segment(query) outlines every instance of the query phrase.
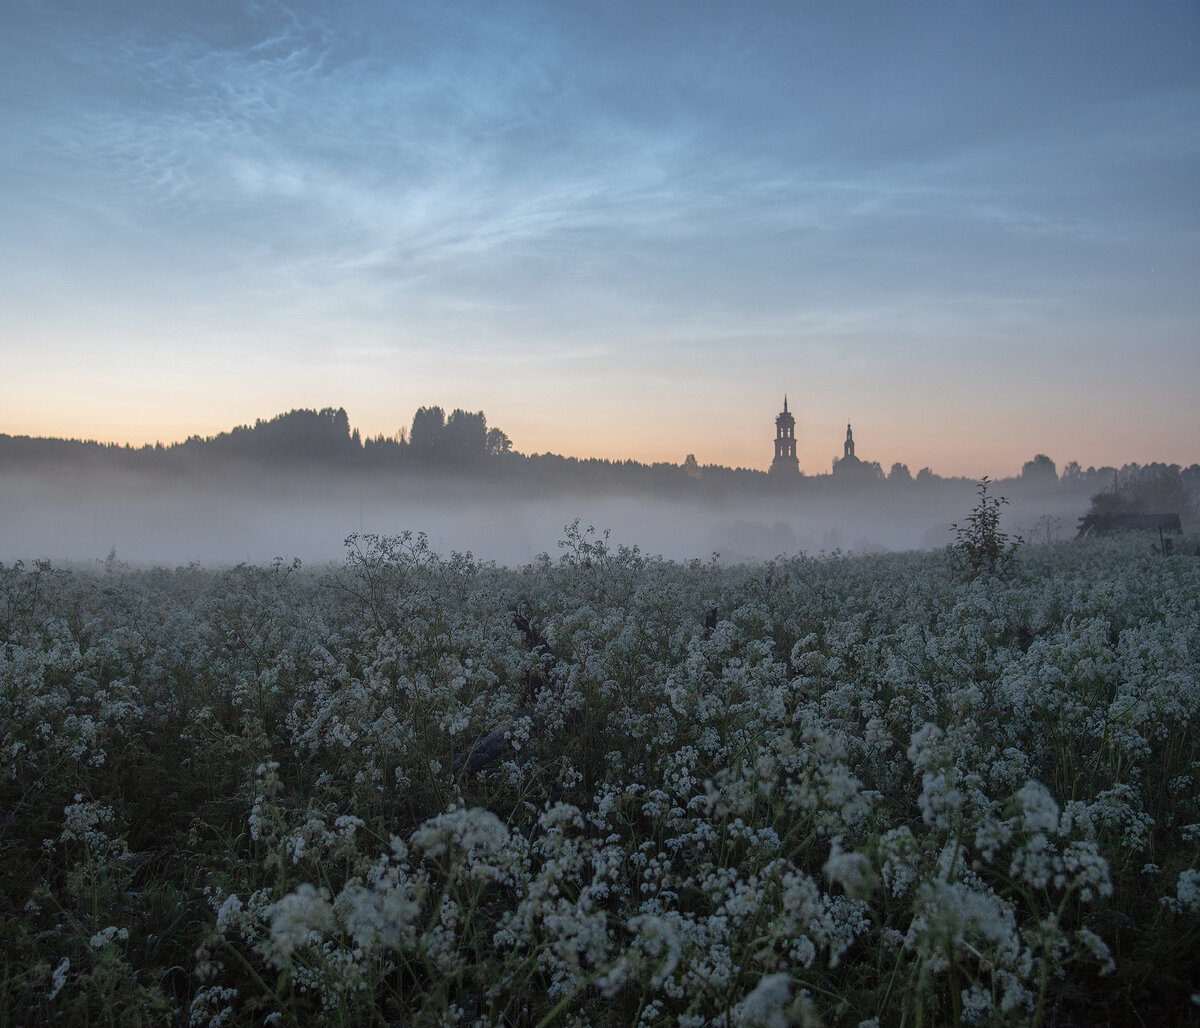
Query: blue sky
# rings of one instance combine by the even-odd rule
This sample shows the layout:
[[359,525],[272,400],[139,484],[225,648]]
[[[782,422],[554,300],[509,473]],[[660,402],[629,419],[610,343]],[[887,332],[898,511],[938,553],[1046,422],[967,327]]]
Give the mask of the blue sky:
[[796,415],[802,468],[825,471],[852,419],[861,456],[954,474],[1012,474],[1037,451],[1065,462],[1200,461],[1200,5],[1189,3],[585,3],[60,3],[7,0],[0,20],[0,431],[140,442],[210,433],[299,406],[344,406],[365,434],[396,432],[422,403],[482,410],[524,450],[766,467],[783,391]]

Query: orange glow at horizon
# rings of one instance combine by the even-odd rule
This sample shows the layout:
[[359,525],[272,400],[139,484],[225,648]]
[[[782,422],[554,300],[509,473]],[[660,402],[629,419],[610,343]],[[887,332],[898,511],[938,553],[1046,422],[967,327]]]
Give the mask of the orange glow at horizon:
[[[739,410],[726,424],[700,418],[687,408],[657,422],[554,416],[543,408],[534,416],[515,407],[496,417],[483,408],[489,425],[507,432],[515,450],[528,455],[550,453],[569,458],[680,464],[692,453],[700,464],[766,471],[773,454],[775,410]],[[1093,432],[1082,446],[1078,437],[1064,430],[1059,439],[1036,444],[1030,431],[1002,440],[975,422],[951,425],[953,432],[915,422],[893,422],[880,414],[853,421],[857,454],[862,460],[877,461],[886,475],[894,461],[906,464],[913,476],[924,466],[945,477],[1011,477],[1037,453],[1047,453],[1061,470],[1073,459],[1085,467],[1157,461],[1188,466],[1199,455],[1187,453],[1180,440],[1132,443],[1118,425],[1102,437]],[[301,407],[346,406],[351,425],[365,438],[392,437],[402,428],[407,431],[415,406],[405,415],[368,410],[359,418],[352,406],[333,402],[279,403],[254,409],[244,401],[222,405],[200,417],[200,412],[178,404],[146,402],[139,408],[124,405],[118,417],[104,404],[89,404],[81,399],[62,408],[9,403],[1,430],[4,434],[92,440],[136,447],[180,442],[192,436],[209,437]],[[802,473],[811,476],[829,473],[833,459],[841,456],[846,422],[789,399],[789,406],[797,418],[797,452]],[[1170,425],[1155,426],[1151,417],[1149,427],[1170,438]],[[464,403],[463,409],[480,409]]]

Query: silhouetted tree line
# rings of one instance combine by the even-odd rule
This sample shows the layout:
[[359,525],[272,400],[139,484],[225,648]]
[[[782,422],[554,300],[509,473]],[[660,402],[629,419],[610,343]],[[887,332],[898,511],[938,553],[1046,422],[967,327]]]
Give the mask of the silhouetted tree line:
[[211,453],[275,459],[291,462],[347,458],[361,450],[361,439],[357,429],[351,430],[347,413],[343,408],[325,408],[318,411],[297,409],[265,421],[259,418],[253,426],[241,426],[206,440],[194,435],[181,445],[186,449],[206,449]]
[[1146,465],[1130,464],[1112,474],[1110,487],[1092,496],[1089,514],[1105,517],[1123,514],[1178,514],[1186,523],[1193,520],[1200,505],[1200,466],[1194,465],[1182,470],[1178,465],[1154,463]]
[[[488,426],[484,413],[456,409],[447,416],[440,406],[418,408],[410,425],[389,436],[361,437],[343,408],[298,409],[206,438],[195,435],[182,442],[134,447],[88,441],[0,435],[0,467],[44,468],[58,464],[115,464],[154,473],[224,465],[232,460],[254,465],[362,469],[377,473],[466,474],[511,483],[519,488],[568,486],[711,497],[779,494],[870,493],[914,490],[924,494],[975,487],[973,478],[943,478],[925,466],[914,476],[903,462],[894,463],[886,476],[876,461],[855,461],[854,474],[802,475],[788,482],[769,479],[765,471],[700,464],[692,453],[680,464],[567,457],[551,453],[522,455],[502,430]],[[1083,497],[1091,489],[1095,510],[1174,511],[1191,520],[1200,504],[1200,467],[1156,464],[1083,469],[1075,460],[1067,464],[1061,477],[1052,458],[1040,453],[1025,463],[1019,476],[995,482],[1010,495],[1067,493]]]
[[447,419],[441,407],[420,407],[414,416],[408,442],[409,454],[422,461],[462,467],[477,464],[489,457],[501,456],[512,452],[512,443],[504,432],[496,428],[488,429],[483,411],[471,413],[460,409],[455,409]]

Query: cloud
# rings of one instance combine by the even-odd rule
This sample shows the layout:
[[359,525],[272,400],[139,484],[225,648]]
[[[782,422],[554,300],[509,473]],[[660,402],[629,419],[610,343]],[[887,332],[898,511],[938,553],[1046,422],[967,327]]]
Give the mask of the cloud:
[[[530,362],[520,372],[559,386],[613,364],[655,377],[684,359],[715,368],[733,347],[752,354],[747,376],[793,351],[805,360],[885,362],[901,347],[924,356],[951,338],[999,348],[1034,339],[1059,350],[1129,334],[1161,349],[1195,319],[1196,216],[1200,102],[1194,76],[1167,81],[1113,67],[1103,80],[1065,35],[1057,52],[1015,82],[1027,34],[956,10],[946,26],[895,18],[886,46],[848,30],[843,15],[792,10],[692,14],[638,5],[342,5],[334,15],[315,3],[125,10],[114,0],[68,23],[19,0],[0,16],[0,128],[7,148],[0,172],[0,209],[12,230],[0,244],[13,288],[5,323],[73,337],[129,339],[126,355],[169,338],[217,355],[252,347],[325,377],[336,360],[361,379],[386,355],[424,380],[477,377],[499,390],[500,366],[518,349]],[[984,75],[967,74],[981,53],[994,59]]]

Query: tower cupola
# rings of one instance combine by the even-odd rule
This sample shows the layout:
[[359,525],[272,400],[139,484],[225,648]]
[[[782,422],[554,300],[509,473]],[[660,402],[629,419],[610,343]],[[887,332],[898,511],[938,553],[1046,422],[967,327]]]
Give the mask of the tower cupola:
[[776,431],[774,456],[768,473],[777,477],[788,476],[799,477],[798,459],[796,455],[795,422],[794,416],[789,412],[786,394],[785,393],[783,409],[776,417]]

